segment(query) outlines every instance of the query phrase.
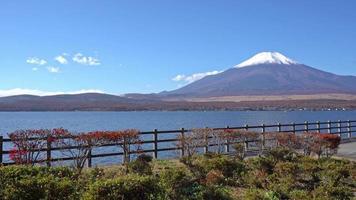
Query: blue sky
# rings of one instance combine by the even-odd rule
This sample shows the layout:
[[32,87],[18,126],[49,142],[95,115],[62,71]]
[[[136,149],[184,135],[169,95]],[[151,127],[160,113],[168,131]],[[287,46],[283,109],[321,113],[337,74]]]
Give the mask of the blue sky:
[[115,94],[134,92],[148,93],[174,89],[188,82],[171,80],[178,75],[190,76],[194,74],[218,71],[229,68],[262,51],[277,51],[295,60],[326,71],[347,75],[356,75],[356,0],[304,0],[296,1],[274,0],[193,0],[152,0],[102,1],[80,0],[47,1],[39,0],[1,0],[0,5],[0,95],[17,93],[23,91],[30,93],[47,94],[51,92],[103,91]]

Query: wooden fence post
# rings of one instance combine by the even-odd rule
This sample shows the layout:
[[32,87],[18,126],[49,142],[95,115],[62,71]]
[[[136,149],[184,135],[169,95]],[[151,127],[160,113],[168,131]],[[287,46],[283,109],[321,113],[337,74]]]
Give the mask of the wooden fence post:
[[153,156],[156,160],[158,157],[158,133],[157,129],[154,129],[153,139],[154,141],[153,146],[154,152],[153,151]]
[[[246,152],[248,149],[248,140],[247,142],[246,137],[244,137],[244,142],[243,140],[244,143],[244,147]],[[245,130],[248,131],[249,130],[249,126],[247,123],[245,126]]]
[[348,138],[351,139],[352,137],[351,121],[349,119],[347,123],[347,124]]
[[296,126],[294,122],[292,125],[292,130],[295,135],[296,133]]
[[88,151],[88,157],[87,162],[88,168],[91,168],[92,166],[92,147],[90,147]]
[[320,133],[321,131],[320,121],[317,121],[317,132]]
[[51,145],[52,147],[51,143],[52,144],[51,138],[52,139],[49,135],[47,138],[47,145],[46,152],[47,156],[46,157],[46,161],[47,167],[51,167],[51,158],[52,160],[51,155],[51,150],[52,152]]
[[3,136],[0,136],[0,166],[3,162]]
[[305,121],[304,125],[305,123],[304,127],[305,125],[304,131],[309,132],[309,122],[307,121]]
[[278,132],[282,132],[282,128],[281,123],[276,124],[278,125]]
[[203,148],[204,154],[208,153],[209,149],[209,135],[205,134],[204,137],[204,147]]
[[262,124],[262,150],[266,149],[265,148],[265,136],[266,128],[265,124]]
[[[225,152],[228,153],[230,152],[230,147],[228,138],[227,140],[226,138],[224,142],[225,142],[224,148],[225,146]],[[229,130],[229,126],[226,126],[226,129]]]
[[341,120],[338,120],[338,125],[337,123],[338,129],[338,136],[341,137],[341,131],[342,133],[341,126]]
[[130,157],[129,146],[126,145],[130,145],[131,144],[127,144],[127,138],[125,137],[123,137],[123,163],[128,164],[130,161]]
[[332,131],[331,128],[331,121],[329,121],[331,120],[327,121],[327,126],[329,135]]
[[185,129],[183,128],[182,127],[181,131],[180,135],[181,133],[181,138],[183,142],[182,143],[181,152],[181,156],[182,158],[185,154],[184,149],[186,144],[185,143],[185,138],[184,137],[185,133]]

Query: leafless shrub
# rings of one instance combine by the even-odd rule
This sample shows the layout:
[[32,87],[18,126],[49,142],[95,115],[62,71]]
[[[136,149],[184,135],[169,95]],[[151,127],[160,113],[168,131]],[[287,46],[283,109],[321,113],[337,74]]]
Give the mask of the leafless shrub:
[[197,153],[199,148],[206,147],[209,145],[209,139],[214,131],[213,130],[213,129],[208,128],[204,128],[202,129],[194,129],[190,132],[180,135],[176,138],[178,139],[177,146],[179,148],[182,150],[183,154],[188,160],[192,157]]

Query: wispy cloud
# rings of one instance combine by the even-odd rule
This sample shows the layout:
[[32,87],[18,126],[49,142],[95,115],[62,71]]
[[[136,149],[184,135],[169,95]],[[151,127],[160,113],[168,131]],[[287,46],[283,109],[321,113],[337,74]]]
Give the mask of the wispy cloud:
[[60,72],[60,68],[58,67],[51,66],[47,67],[47,70],[51,73],[59,73]]
[[25,61],[29,64],[39,65],[43,65],[47,64],[47,61],[46,60],[35,57],[30,57]]
[[93,57],[89,56],[84,56],[83,54],[79,53],[78,53],[74,55],[72,59],[74,62],[85,65],[94,66],[99,65],[101,64],[98,58]]
[[176,76],[172,78],[173,81],[180,82],[184,82],[189,84],[190,83],[194,82],[203,78],[210,75],[215,75],[220,73],[223,71],[218,71],[217,70],[213,71],[200,73],[196,73],[191,75],[187,75],[181,74]]
[[33,66],[32,71],[38,71],[40,69],[38,67],[34,67]]
[[73,94],[92,93],[106,93],[101,90],[93,89],[84,89],[82,90],[65,92],[61,91],[53,92],[45,91],[34,89],[29,89],[17,88],[13,88],[15,89],[1,90],[0,91],[0,97],[10,96],[19,95],[28,95],[45,96],[58,95],[69,94]]
[[63,64],[68,64],[68,61],[66,57],[64,56],[67,54],[64,54],[57,56],[54,58],[58,63]]

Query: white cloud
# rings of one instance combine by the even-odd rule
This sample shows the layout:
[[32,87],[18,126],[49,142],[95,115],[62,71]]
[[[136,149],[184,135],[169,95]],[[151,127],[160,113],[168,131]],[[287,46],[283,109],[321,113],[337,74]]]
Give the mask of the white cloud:
[[220,73],[223,71],[219,71],[215,70],[215,71],[200,73],[196,73],[188,76],[186,75],[178,75],[173,78],[172,79],[172,80],[177,82],[182,81],[183,81],[189,84],[190,83],[194,82],[203,78],[210,75],[215,75]]
[[28,95],[45,96],[58,95],[69,94],[73,94],[92,93],[106,93],[102,91],[95,89],[85,89],[76,91],[62,92],[63,91],[53,92],[45,91],[33,89],[13,88],[15,89],[4,90],[0,90],[0,97],[10,96],[19,95]]
[[59,67],[55,67],[51,66],[46,68],[48,69],[47,70],[51,73],[59,73],[60,72],[60,68]]
[[47,64],[47,61],[46,60],[35,57],[30,57],[25,61],[29,64],[39,65],[43,65]]
[[173,78],[171,79],[174,81],[180,81],[184,80],[186,76],[184,75],[178,75]]
[[34,67],[33,66],[32,71],[38,71],[40,69],[36,67]]
[[65,54],[57,56],[54,58],[58,63],[63,64],[68,64],[68,60],[66,59]]
[[79,53],[78,53],[74,55],[72,59],[75,62],[80,64],[94,66],[99,65],[101,64],[99,60],[100,59],[98,59],[94,57],[88,56],[84,56],[83,54]]

